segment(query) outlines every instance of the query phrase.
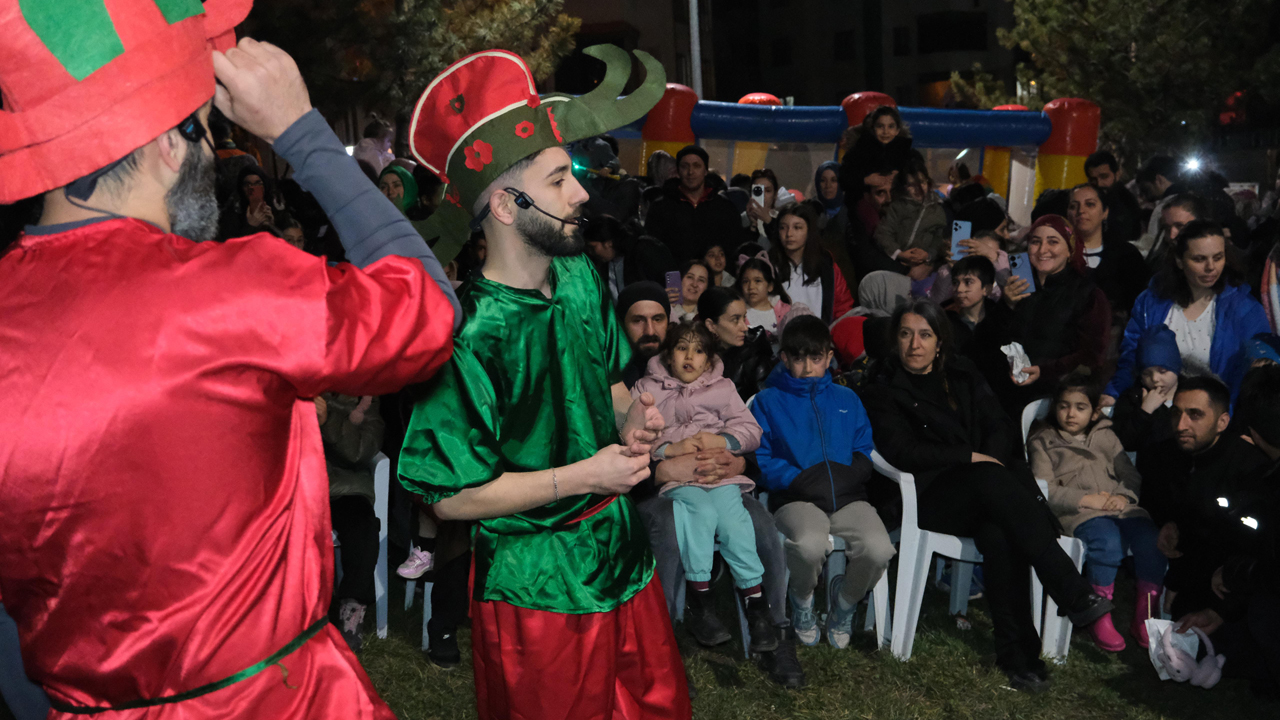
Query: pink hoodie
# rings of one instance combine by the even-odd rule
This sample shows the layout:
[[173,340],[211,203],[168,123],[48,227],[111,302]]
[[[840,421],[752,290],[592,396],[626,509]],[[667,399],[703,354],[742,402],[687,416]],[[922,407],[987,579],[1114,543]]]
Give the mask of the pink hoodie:
[[[656,446],[685,440],[701,432],[732,435],[742,446],[734,453],[739,454],[755,451],[760,445],[762,430],[738,394],[735,384],[723,376],[723,364],[719,358],[714,359],[711,367],[691,383],[685,383],[673,377],[657,355],[648,361],[646,376],[637,381],[632,390],[633,399],[648,391],[667,424]],[[742,485],[745,492],[755,486],[747,476],[737,475],[712,484],[690,483],[671,483],[663,486],[661,492],[683,485],[711,488],[733,484]]]

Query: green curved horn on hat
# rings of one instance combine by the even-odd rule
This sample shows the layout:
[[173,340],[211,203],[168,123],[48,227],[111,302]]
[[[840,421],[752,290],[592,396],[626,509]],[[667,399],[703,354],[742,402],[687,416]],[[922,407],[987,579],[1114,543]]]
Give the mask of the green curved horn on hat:
[[555,115],[565,141],[569,142],[605,133],[633,122],[644,116],[662,97],[666,89],[666,74],[661,64],[648,53],[638,50],[633,52],[645,68],[645,79],[637,89],[625,97],[618,97],[631,73],[630,55],[615,45],[594,45],[582,51],[606,63],[606,75],[598,86],[590,92],[577,97],[557,93],[548,95],[546,99],[567,98],[565,103],[555,103]]

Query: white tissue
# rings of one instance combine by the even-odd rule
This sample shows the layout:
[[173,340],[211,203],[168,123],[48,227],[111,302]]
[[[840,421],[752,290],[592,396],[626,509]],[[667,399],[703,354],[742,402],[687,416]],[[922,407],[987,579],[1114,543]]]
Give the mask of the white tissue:
[[1024,369],[1031,366],[1029,359],[1024,349],[1020,343],[1014,342],[1001,347],[1002,352],[1007,356],[1010,367],[1011,374],[1014,380],[1019,383],[1027,381],[1028,376]]

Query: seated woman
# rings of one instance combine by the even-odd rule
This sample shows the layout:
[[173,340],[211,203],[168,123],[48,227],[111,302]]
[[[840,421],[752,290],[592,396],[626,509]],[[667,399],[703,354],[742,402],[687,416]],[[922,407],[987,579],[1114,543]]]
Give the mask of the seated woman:
[[1115,374],[1105,391],[1103,405],[1111,405],[1134,381],[1134,369],[1139,339],[1154,325],[1165,324],[1174,332],[1181,357],[1184,376],[1211,375],[1223,381],[1231,391],[1233,405],[1238,394],[1241,381],[1248,368],[1244,358],[1246,341],[1258,334],[1271,331],[1263,308],[1251,295],[1234,260],[1234,247],[1225,240],[1221,226],[1198,220],[1188,224],[1178,233],[1165,266],[1152,281],[1151,287],[1138,296],[1122,340]]
[[790,296],[792,305],[803,304],[810,308],[827,324],[842,316],[855,306],[842,273],[830,253],[823,250],[818,239],[817,218],[810,206],[798,203],[781,210],[777,216],[778,230],[778,243],[769,252],[779,285]]
[[713,287],[702,293],[698,303],[697,316],[718,339],[722,347],[723,376],[734,382],[741,398],[745,401],[756,394],[763,385],[775,362],[771,344],[763,327],[749,328],[747,318],[747,306],[741,294],[734,288]]
[[919,526],[927,530],[973,538],[984,559],[986,595],[994,628],[997,664],[1009,677],[1011,687],[1032,693],[1048,690],[1048,674],[1040,655],[1040,640],[1033,623],[1030,593],[1030,568],[1034,567],[1045,588],[1078,628],[1090,625],[1112,610],[1111,602],[1094,593],[1058,544],[1058,524],[1026,467],[1018,434],[973,364],[952,354],[951,325],[942,309],[927,301],[917,301],[895,312],[891,322],[896,348],[864,395],[876,448],[893,465],[916,476]]
[[1084,274],[1079,242],[1073,245],[1073,231],[1065,219],[1057,215],[1044,215],[1031,225],[1028,242],[1028,255],[1034,271],[1035,288],[1032,292],[1026,281],[1013,277],[1006,286],[1005,300],[1015,309],[1010,328],[1012,339],[1021,343],[1032,365],[1025,370],[1027,378],[1003,398],[1005,410],[1012,417],[1020,417],[1022,408],[1033,399],[1050,396],[1060,378],[1083,365],[1098,375],[1104,363],[1111,327],[1111,311],[1106,295]]

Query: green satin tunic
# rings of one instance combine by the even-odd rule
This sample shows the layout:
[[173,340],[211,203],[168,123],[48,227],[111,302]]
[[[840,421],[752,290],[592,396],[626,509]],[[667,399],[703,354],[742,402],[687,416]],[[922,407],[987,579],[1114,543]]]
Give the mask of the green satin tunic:
[[[453,357],[428,384],[426,394],[415,406],[399,462],[400,482],[432,503],[486,483],[507,472],[528,472],[563,466],[589,458],[601,448],[618,442],[611,392],[630,356],[629,346],[617,322],[607,290],[585,256],[553,259],[550,271],[551,297],[481,279],[469,284],[458,293],[466,319],[456,338]],[[641,590],[652,577],[654,563],[645,530],[629,497],[579,495],[510,516],[478,521],[474,537],[475,598],[484,601],[500,600],[524,608],[565,613],[610,612]]]

